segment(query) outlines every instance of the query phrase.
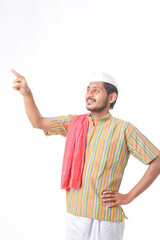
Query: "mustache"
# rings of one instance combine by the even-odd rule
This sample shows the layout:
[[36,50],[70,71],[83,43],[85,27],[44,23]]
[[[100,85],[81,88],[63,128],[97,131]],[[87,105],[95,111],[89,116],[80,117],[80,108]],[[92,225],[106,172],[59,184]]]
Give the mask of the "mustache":
[[86,101],[91,100],[95,102],[97,101],[93,98],[89,97],[86,99]]

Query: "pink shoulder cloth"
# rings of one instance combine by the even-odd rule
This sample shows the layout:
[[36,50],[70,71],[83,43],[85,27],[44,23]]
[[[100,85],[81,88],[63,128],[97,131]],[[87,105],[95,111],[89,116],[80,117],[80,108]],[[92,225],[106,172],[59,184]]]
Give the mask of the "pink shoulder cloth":
[[85,152],[87,136],[89,123],[88,116],[91,114],[85,114],[83,115],[78,115],[72,118],[69,127],[66,141],[62,167],[61,182],[61,189],[64,189],[68,191],[72,188],[78,189],[81,187],[82,181],[83,165],[84,167]]

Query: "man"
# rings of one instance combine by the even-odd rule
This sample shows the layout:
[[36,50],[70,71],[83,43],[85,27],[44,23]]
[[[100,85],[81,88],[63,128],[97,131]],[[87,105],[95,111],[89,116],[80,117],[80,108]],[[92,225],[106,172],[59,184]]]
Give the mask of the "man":
[[[82,239],[87,240],[119,240],[123,239],[124,223],[125,216],[121,205],[128,204],[149,187],[160,173],[160,151],[136,128],[132,124],[113,117],[108,110],[113,108],[118,96],[118,88],[116,83],[113,78],[106,74],[101,72],[95,72],[90,82],[85,96],[86,102],[86,107],[91,113],[77,116],[73,115],[50,118],[42,117],[34,101],[32,93],[24,77],[12,70],[12,73],[17,77],[12,87],[23,95],[26,112],[33,127],[44,130],[47,136],[59,134],[63,136],[67,137],[65,148],[62,171],[61,188],[66,189],[67,217],[67,227],[66,240],[78,240]],[[122,194],[118,192],[130,153],[144,163],[149,165],[147,171],[137,185],[126,194]]]

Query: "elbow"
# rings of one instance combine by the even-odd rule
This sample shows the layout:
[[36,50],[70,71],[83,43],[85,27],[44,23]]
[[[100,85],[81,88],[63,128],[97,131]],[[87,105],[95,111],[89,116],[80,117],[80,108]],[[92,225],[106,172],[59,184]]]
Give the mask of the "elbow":
[[40,118],[35,119],[31,121],[32,127],[38,129],[47,131],[51,131],[52,127],[51,123],[49,119],[44,117],[40,117]]
[[40,120],[38,121],[31,122],[32,127],[36,129],[41,129],[41,121]]
[[39,128],[38,124],[32,123],[31,122],[32,127],[36,129],[40,129]]

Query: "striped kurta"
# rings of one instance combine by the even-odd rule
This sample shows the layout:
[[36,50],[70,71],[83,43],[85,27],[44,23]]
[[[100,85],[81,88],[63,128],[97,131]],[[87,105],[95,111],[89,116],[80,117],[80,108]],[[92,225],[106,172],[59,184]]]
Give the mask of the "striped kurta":
[[[94,127],[91,116],[89,116],[89,126],[86,145],[85,160],[82,179],[82,186],[79,190],[75,189],[71,189],[66,192],[66,197],[67,211],[72,214],[78,216],[107,221],[116,222],[122,222],[124,218],[124,213],[120,205],[111,208],[107,208],[108,203],[104,203],[101,199],[100,195],[105,190],[113,190],[118,192],[120,187],[125,168],[131,153],[132,155],[145,164],[148,164],[160,154],[160,151],[136,128],[131,123],[112,117],[109,112],[107,115],[99,119]],[[66,116],[62,116],[53,118],[49,118],[52,124],[52,132],[45,132],[46,136],[51,135],[59,134],[63,136],[67,136],[67,130],[70,122],[74,115],[70,115]]]

